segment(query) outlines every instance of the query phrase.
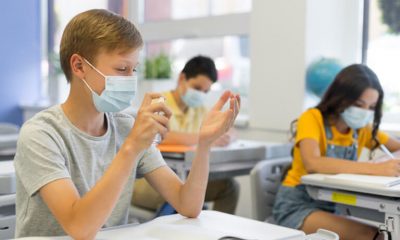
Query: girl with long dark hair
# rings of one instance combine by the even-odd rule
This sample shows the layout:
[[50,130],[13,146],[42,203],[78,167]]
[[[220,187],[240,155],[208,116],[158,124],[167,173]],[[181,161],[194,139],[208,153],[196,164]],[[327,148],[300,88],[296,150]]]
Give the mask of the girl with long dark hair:
[[341,239],[363,239],[375,239],[380,237],[376,228],[335,214],[335,204],[313,200],[306,191],[300,180],[303,175],[311,173],[322,173],[329,174],[346,173],[391,176],[400,176],[400,160],[390,160],[378,163],[368,162],[356,162],[364,146],[372,151],[372,152],[382,144],[391,151],[396,151],[400,149],[400,142],[383,132],[379,131],[379,127],[382,115],[383,91],[376,74],[366,66],[361,64],[354,64],[345,68],[338,74],[317,106],[306,111],[302,114],[296,123],[295,141],[292,166],[282,183],[277,195],[273,212],[274,217],[278,224],[303,230],[307,233],[315,232],[319,228],[331,230],[339,234]]

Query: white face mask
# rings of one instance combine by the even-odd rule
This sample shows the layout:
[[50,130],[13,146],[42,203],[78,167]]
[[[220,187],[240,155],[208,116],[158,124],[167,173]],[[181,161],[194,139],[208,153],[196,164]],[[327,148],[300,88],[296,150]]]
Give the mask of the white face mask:
[[189,107],[199,107],[203,106],[205,101],[206,95],[207,94],[201,91],[197,90],[196,90],[192,88],[188,88],[185,93],[182,97],[183,102]]
[[105,88],[100,96],[94,92],[84,79],[82,79],[86,85],[92,93],[92,97],[94,104],[96,108],[99,112],[118,112],[123,110],[130,106],[134,98],[137,91],[137,75],[129,76],[107,76],[102,73],[89,62],[85,58],[84,61],[92,67],[96,71],[105,78]]
[[353,106],[349,106],[342,114],[341,112],[341,116],[345,122],[350,128],[354,129],[358,129],[364,127],[373,120],[374,115],[374,111],[361,108]]

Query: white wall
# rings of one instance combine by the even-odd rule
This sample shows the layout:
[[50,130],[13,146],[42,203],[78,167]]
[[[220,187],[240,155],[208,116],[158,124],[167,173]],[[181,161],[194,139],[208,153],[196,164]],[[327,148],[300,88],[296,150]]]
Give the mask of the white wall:
[[301,112],[304,95],[304,86],[303,77],[305,73],[304,64],[306,51],[305,47],[306,17],[306,0],[254,0],[251,18],[250,36],[251,58],[250,110],[250,127],[280,130],[286,130],[292,120]]

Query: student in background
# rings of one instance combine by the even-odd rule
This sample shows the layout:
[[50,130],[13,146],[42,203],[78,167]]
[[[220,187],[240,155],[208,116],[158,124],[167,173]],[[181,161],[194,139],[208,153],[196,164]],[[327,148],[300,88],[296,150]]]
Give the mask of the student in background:
[[317,106],[304,112],[297,121],[297,130],[294,134],[295,142],[292,166],[279,189],[273,211],[273,215],[278,224],[289,227],[303,230],[307,233],[315,232],[319,227],[338,233],[343,240],[352,239],[357,235],[357,239],[380,239],[377,228],[335,214],[335,204],[313,200],[306,192],[305,186],[301,184],[300,179],[303,175],[310,173],[324,173],[328,174],[349,173],[389,176],[400,176],[400,160],[389,160],[381,163],[363,162],[356,162],[364,146],[374,152],[382,143],[391,151],[400,150],[400,142],[379,130],[382,113],[383,91],[375,73],[365,65],[355,64],[345,68],[338,74]]
[[[204,105],[207,92],[209,91],[213,83],[217,82],[217,71],[214,62],[211,58],[203,56],[196,56],[189,60],[185,65],[179,76],[176,89],[162,94],[166,99],[165,103],[170,109],[172,113],[169,123],[169,131],[163,140],[162,144],[197,145],[199,140],[199,131],[202,120],[206,114],[207,110]],[[205,201],[214,201],[213,209],[234,215],[239,195],[239,185],[233,178],[228,179],[214,180],[209,181],[206,192]],[[154,209],[161,205],[162,200],[147,184],[144,180],[138,180],[135,187],[139,194],[134,194],[133,199],[133,204],[150,209]],[[232,132],[227,132],[214,142],[214,146],[227,146],[234,138]]]
[[[135,120],[130,116],[118,112],[128,107],[136,92],[137,77],[135,71],[143,42],[140,34],[134,25],[122,17],[105,10],[90,10],[77,15],[68,23],[62,36],[60,55],[62,68],[71,86],[68,98],[63,104],[54,106],[37,114],[22,127],[14,160],[17,178],[16,209],[16,237],[68,235],[75,239],[94,239],[100,228],[119,225],[127,223],[133,183],[137,174],[143,174],[146,180],[181,214],[188,217],[197,217],[202,208],[208,179],[209,151],[214,141],[226,132],[232,125],[239,109],[239,97],[229,92],[225,92],[214,107],[203,120],[199,134],[199,142],[191,170],[184,184],[165,163],[160,153],[152,144],[156,133],[165,135],[171,112],[164,103],[151,104],[152,100],[162,96],[158,93],[146,94]],[[230,108],[222,113],[221,109],[228,100]],[[157,112],[165,112],[163,117]]]

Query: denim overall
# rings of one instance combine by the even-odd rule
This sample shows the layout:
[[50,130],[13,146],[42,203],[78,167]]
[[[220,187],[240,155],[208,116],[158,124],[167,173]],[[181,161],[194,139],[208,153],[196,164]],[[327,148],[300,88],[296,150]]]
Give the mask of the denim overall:
[[[306,217],[314,211],[321,210],[328,212],[335,213],[336,211],[334,203],[315,200],[309,196],[304,185],[300,184],[295,187],[289,187],[281,185],[275,200],[275,204],[273,210],[273,216],[275,221],[280,225],[292,228],[299,229],[302,225]],[[327,143],[327,147],[325,156],[334,158],[345,159],[355,161],[357,158],[357,151],[358,147],[357,140],[358,136],[357,131],[354,130],[353,137],[353,143],[349,146],[344,146],[334,145],[332,142],[333,136],[331,128],[326,120],[324,118],[324,126]]]
[[325,132],[327,140],[327,144],[326,157],[330,157],[334,158],[345,159],[354,161],[357,160],[357,153],[358,145],[357,143],[358,135],[356,130],[353,131],[353,144],[350,146],[344,146],[334,145],[330,143],[332,141],[333,135],[330,127],[327,123],[327,121],[324,121]]

